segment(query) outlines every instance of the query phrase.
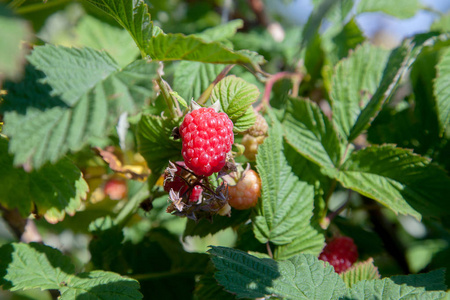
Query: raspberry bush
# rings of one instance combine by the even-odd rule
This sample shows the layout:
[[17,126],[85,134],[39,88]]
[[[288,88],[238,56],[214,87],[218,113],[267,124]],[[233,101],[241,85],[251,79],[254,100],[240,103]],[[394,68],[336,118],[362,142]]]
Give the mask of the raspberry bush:
[[[301,1],[186,1],[98,0],[33,2],[10,0],[0,3],[0,264],[0,299],[271,299],[397,299],[401,298],[446,299],[450,282],[449,212],[450,178],[450,35],[448,12],[436,10],[431,1],[315,0],[307,21],[299,17],[311,9]],[[387,23],[373,20],[386,13],[394,23],[413,17],[424,9],[434,21],[429,28],[400,40],[392,28],[381,30]]]

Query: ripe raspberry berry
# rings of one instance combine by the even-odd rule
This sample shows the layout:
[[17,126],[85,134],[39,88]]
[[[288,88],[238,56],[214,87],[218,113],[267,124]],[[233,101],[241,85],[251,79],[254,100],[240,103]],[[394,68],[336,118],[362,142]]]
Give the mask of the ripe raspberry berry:
[[125,181],[124,180],[114,179],[110,179],[105,183],[104,188],[104,193],[112,200],[118,200],[122,199],[126,196],[127,192],[127,186]]
[[358,258],[358,253],[357,248],[352,239],[348,237],[337,237],[328,243],[324,248],[322,252],[319,257],[320,260],[325,261],[332,265],[337,273],[343,272],[350,268],[356,261]]
[[260,195],[261,185],[261,181],[258,174],[252,170],[248,170],[238,183],[234,186],[228,186],[228,195],[229,197],[228,202],[233,208],[241,210],[248,209],[255,206]]
[[[187,192],[189,188],[188,183],[182,178],[188,179],[189,173],[181,168],[180,165],[184,167],[185,163],[181,161],[176,163],[175,165],[177,169],[174,177],[170,181],[166,180],[168,176],[164,173],[164,190],[169,193],[171,189],[178,193],[181,197]],[[195,185],[192,189],[189,199],[190,202],[197,202],[199,198],[203,191],[200,185]]]
[[225,166],[226,160],[226,155],[231,149],[231,147],[234,142],[233,127],[233,123],[225,113],[218,113],[212,108],[199,108],[186,115],[180,127],[180,133],[182,141],[182,153],[186,166],[193,171],[196,175],[203,176],[209,176],[216,172],[219,172]]

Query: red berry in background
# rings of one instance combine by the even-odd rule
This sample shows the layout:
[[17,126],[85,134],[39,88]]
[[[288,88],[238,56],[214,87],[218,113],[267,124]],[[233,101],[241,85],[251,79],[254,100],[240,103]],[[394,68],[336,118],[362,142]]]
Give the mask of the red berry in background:
[[218,172],[226,165],[226,155],[231,149],[231,147],[234,142],[233,127],[233,123],[225,113],[218,113],[212,108],[199,108],[187,114],[184,119],[180,127],[180,133],[182,141],[182,153],[186,166],[199,176],[209,176],[216,172]]
[[350,268],[356,261],[358,258],[358,253],[357,248],[352,239],[348,237],[337,237],[330,241],[324,248],[322,252],[319,257],[320,260],[325,261],[332,265],[337,273],[343,272]]
[[261,185],[261,181],[259,176],[256,172],[252,170],[248,170],[240,181],[238,181],[237,185],[228,187],[228,195],[229,197],[228,202],[230,206],[236,209],[241,210],[248,209],[255,206],[260,196]]
[[[180,166],[185,166],[185,163],[181,161],[176,163],[175,165],[177,169],[175,175],[171,181],[164,181],[164,190],[169,193],[172,188],[176,192],[178,192],[180,196],[184,195],[188,191],[189,187],[188,183],[182,178],[188,176],[189,172],[183,170]],[[203,189],[198,185],[193,187],[189,200],[191,202],[197,202],[199,198],[203,191]],[[166,173],[163,177],[167,178]]]
[[127,192],[127,185],[125,181],[124,180],[116,179],[110,179],[105,183],[104,188],[104,192],[110,199],[114,200],[118,200],[122,199],[126,196]]

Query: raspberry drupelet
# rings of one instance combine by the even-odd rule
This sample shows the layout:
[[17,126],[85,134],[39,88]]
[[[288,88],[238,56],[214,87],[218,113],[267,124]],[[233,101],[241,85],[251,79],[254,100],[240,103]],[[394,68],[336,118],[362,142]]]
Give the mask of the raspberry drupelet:
[[180,133],[182,141],[182,155],[186,165],[190,169],[197,175],[202,176],[209,176],[216,172],[218,172],[226,165],[226,156],[234,142],[233,123],[225,113],[218,113],[212,108],[199,108],[187,114],[184,119],[180,127]]

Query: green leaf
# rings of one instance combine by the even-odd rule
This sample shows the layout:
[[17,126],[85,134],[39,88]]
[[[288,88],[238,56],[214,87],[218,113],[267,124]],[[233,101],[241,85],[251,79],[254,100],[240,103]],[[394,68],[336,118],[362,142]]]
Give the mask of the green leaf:
[[450,43],[446,34],[442,34],[438,36],[428,37],[436,33],[418,35],[416,39],[426,39],[424,46],[420,51],[413,63],[409,75],[413,93],[414,100],[406,98],[404,101],[396,101],[389,105],[385,105],[368,130],[368,141],[375,144],[393,143],[400,147],[411,148],[417,153],[422,154],[429,154],[431,150],[435,153],[433,157],[438,157],[437,150],[441,142],[439,135],[442,127],[440,127],[434,86],[437,72],[436,66],[445,50]]
[[447,14],[442,16],[434,22],[431,26],[430,30],[434,31],[449,32],[450,30],[450,14]]
[[25,57],[28,51],[28,47],[22,44],[23,41],[30,42],[32,35],[32,27],[28,22],[12,14],[9,9],[7,9],[2,5],[0,5],[0,41],[2,41],[0,45],[0,85],[3,79],[10,79],[17,80],[23,73],[23,68],[26,62]]
[[434,83],[434,91],[437,103],[437,107],[438,117],[440,125],[440,134],[442,135],[450,122],[450,100],[449,102],[450,94],[450,48],[447,48],[443,54],[441,59],[437,65],[437,77]]
[[364,262],[359,262],[355,264],[348,270],[340,274],[341,277],[348,287],[350,288],[356,283],[363,280],[369,280],[380,279],[381,277],[378,271],[378,268],[374,266],[372,257]]
[[207,42],[218,41],[223,41],[227,39],[231,38],[236,34],[237,30],[243,27],[244,23],[241,19],[235,19],[223,24],[207,29],[200,33],[196,34],[196,36],[202,39]]
[[4,245],[0,249],[0,255],[3,259],[0,262],[0,272],[1,276],[0,281],[4,289],[17,290],[38,288],[43,290],[46,289],[55,289],[61,291],[61,299],[89,299],[93,298],[122,299],[142,299],[142,295],[138,292],[139,286],[138,282],[132,279],[124,278],[117,274],[109,272],[97,271],[82,273],[75,275],[73,266],[70,259],[57,250],[41,244],[35,243],[26,244],[24,243],[13,243]]
[[220,101],[222,110],[228,115],[233,122],[234,122],[247,111],[247,110],[258,98],[260,93],[258,89],[255,85],[251,84],[240,78],[233,75],[230,75],[218,82],[215,86],[211,94],[211,98],[213,103]]
[[174,75],[174,80],[173,89],[178,92],[181,96],[189,102],[192,99],[198,99],[204,90],[206,90],[209,86],[216,78],[223,68],[225,66],[218,64],[210,64],[197,62],[181,61],[176,67]]
[[141,291],[144,295],[144,299],[183,299],[192,294],[196,282],[195,277],[204,273],[209,260],[208,255],[201,253],[189,253],[184,250],[178,235],[172,234],[164,228],[159,227],[151,230],[142,241],[137,244],[130,242],[126,242],[120,254],[116,264],[112,264],[112,268],[117,268],[123,262],[123,266],[118,270],[114,269],[115,272],[133,273],[133,277],[142,281]]
[[311,222],[309,220],[305,220],[301,226],[303,229],[301,234],[297,237],[290,243],[285,245],[278,246],[275,248],[274,257],[278,260],[284,260],[289,258],[300,253],[311,254],[317,256],[320,254],[324,246],[324,237],[318,228],[318,224],[308,224]]
[[[148,55],[151,59],[164,61],[179,60],[200,61],[198,62],[212,63],[233,64],[237,63],[246,64],[251,64],[257,69],[264,59],[255,53],[248,51],[234,51],[228,48],[219,42],[207,42],[200,38],[194,35],[186,36],[182,34],[164,34],[161,29],[153,25],[148,12],[148,8],[144,1],[108,0],[89,0],[87,1],[110,15],[123,27],[130,33],[140,50],[143,57]],[[234,22],[230,27],[237,26]],[[207,32],[206,34],[207,38],[211,39]]]
[[353,153],[344,164],[341,171],[337,173],[336,177],[344,187],[352,189],[379,202],[397,213],[410,215],[420,220],[422,215],[439,215],[446,214],[450,208],[450,203],[446,200],[450,192],[450,179],[444,170],[430,163],[428,159],[412,153],[410,150],[396,148],[392,145],[385,145],[381,146],[372,146]]
[[324,56],[325,56],[322,45],[323,43],[322,38],[323,36],[316,34],[312,40],[309,43],[305,50],[304,60],[305,62],[305,66],[309,75],[311,76],[312,80],[320,79],[324,61]]
[[406,41],[400,46],[391,52],[380,82],[376,90],[368,103],[362,110],[356,121],[350,131],[348,138],[349,142],[354,139],[364,130],[368,127],[381,109],[382,105],[392,96],[399,81],[404,72],[409,68],[410,64],[413,60],[413,56],[418,54],[417,48],[413,51],[414,44],[410,41]]
[[101,271],[91,271],[82,273],[69,277],[65,283],[68,286],[60,288],[61,292],[61,300],[80,299],[100,299],[123,300],[143,299],[142,295],[139,291],[139,283],[135,280],[123,277],[116,273]]
[[48,45],[36,47],[28,58],[29,62],[38,70],[42,72],[47,76],[39,82],[48,84],[52,89],[51,96],[60,96],[63,101],[68,105],[72,106],[89,90],[112,74],[119,70],[119,68],[115,61],[106,53],[87,48],[79,49]]
[[81,207],[81,200],[85,198],[89,188],[80,171],[69,159],[63,159],[54,165],[47,164],[40,169],[27,173],[21,168],[15,168],[13,165],[13,157],[8,154],[8,141],[4,138],[0,136],[0,166],[2,171],[0,173],[0,201],[2,205],[11,209],[17,208],[23,216],[28,216],[33,209],[33,203],[35,204],[39,214],[45,214],[46,219],[51,222],[55,222],[64,219],[65,213],[72,215]]
[[306,158],[323,167],[329,168],[333,168],[339,164],[340,156],[340,145],[337,133],[334,128],[333,125],[316,104],[306,99],[297,99],[291,98],[288,103],[288,107],[283,122],[282,122],[287,142]]
[[337,53],[339,59],[341,59],[348,56],[350,50],[355,49],[357,45],[362,44],[365,40],[363,33],[359,28],[354,18],[352,18],[333,39],[334,44],[336,45],[336,49]]
[[288,260],[279,262],[269,259],[264,259],[257,258],[239,250],[222,247],[213,247],[208,251],[215,266],[219,270],[215,273],[215,277],[220,284],[224,286],[226,290],[235,294],[240,298],[259,298],[268,296],[283,297],[287,299],[338,299],[346,294],[347,290],[345,284],[339,276],[330,265],[325,264],[312,255],[308,254],[300,254]]
[[333,120],[337,126],[341,135],[348,138],[350,132],[362,110],[375,92],[380,82],[389,53],[387,50],[374,46],[369,43],[365,43],[350,54],[348,58],[341,61],[337,64],[332,80],[332,86],[330,96],[332,103]]
[[335,0],[325,0],[321,1],[319,6],[313,11],[309,17],[307,22],[303,29],[302,35],[303,39],[302,41],[301,48],[307,46],[313,39],[321,25],[324,18],[327,14],[333,7],[336,4],[341,2],[342,0],[337,1]]
[[173,92],[169,92],[170,96],[176,99],[177,102],[178,100],[178,103],[182,105],[184,108],[188,108],[188,105],[185,99],[180,96],[177,92],[171,91]]
[[249,107],[242,116],[239,117],[235,123],[234,121],[233,131],[236,133],[244,132],[245,131],[255,124],[256,120],[256,116],[253,107]]
[[421,287],[418,288],[405,285],[399,285],[389,278],[385,278],[382,280],[363,280],[353,285],[349,292],[349,296],[344,299],[428,299],[441,299],[446,296],[444,291],[427,291]]
[[292,172],[291,168],[288,164],[283,152],[283,137],[281,126],[276,122],[268,132],[268,136],[258,150],[258,154],[256,158],[257,168],[262,182],[261,199],[257,205],[255,214],[252,218],[253,222],[253,230],[257,239],[262,243],[271,242],[277,245],[281,245],[290,243],[310,227],[309,223],[312,216],[314,196],[314,188],[306,182],[301,181]]
[[4,134],[11,136],[10,151],[15,154],[14,165],[26,164],[39,169],[47,161],[56,162],[68,151],[77,151],[87,144],[98,145],[105,139],[105,133],[112,129],[121,114],[125,112],[135,113],[153,93],[151,77],[156,73],[156,66],[143,60],[139,60],[120,70],[107,54],[87,48],[81,49],[58,47],[48,45],[43,47],[36,47],[29,59],[42,73],[29,66],[24,80],[20,83],[6,85],[8,92],[2,107],[5,117]]
[[2,259],[0,262],[0,271],[1,273],[0,282],[4,289],[15,290],[38,288],[42,290],[47,289],[59,289],[61,285],[67,278],[68,274],[74,273],[75,269],[71,262],[69,257],[63,256],[61,252],[56,249],[37,243],[24,244],[26,243],[12,243],[4,245],[0,248],[0,256]]
[[427,273],[406,275],[393,276],[390,279],[399,285],[404,284],[415,287],[424,287],[428,291],[432,291],[447,290],[447,286],[445,283],[445,277],[446,273],[445,269],[439,269]]
[[235,296],[225,291],[222,286],[220,286],[214,277],[212,272],[200,276],[196,284],[196,288],[194,292],[194,299],[210,300],[214,300],[218,299],[223,300],[235,300],[236,298]]
[[[348,15],[352,9],[354,5],[354,1],[352,0],[338,0],[337,2],[336,0],[336,5],[331,8],[326,14],[326,18],[333,23],[334,26],[338,26],[346,21]],[[316,8],[324,2],[324,0],[312,0],[314,7]]]
[[413,17],[418,11],[421,7],[421,3],[417,0],[398,0],[394,1],[386,0],[380,0],[376,1],[368,0],[361,0],[357,7],[357,13],[371,12],[375,12],[379,11],[393,16],[401,19],[405,19]]
[[143,114],[138,124],[138,135],[137,133],[138,150],[145,159],[152,172],[159,175],[165,167],[167,167],[169,160],[175,161],[182,160],[181,155],[181,141],[176,141],[171,138],[172,130],[179,125],[179,120],[171,119],[164,119],[160,117],[151,115]]
[[119,66],[124,67],[136,59],[140,53],[133,40],[126,30],[115,27],[108,24],[86,14],[78,23],[75,29],[75,33],[78,37],[77,42],[80,46],[89,47],[98,50],[104,50],[110,54],[118,64]]
[[123,245],[124,236],[122,228],[116,224],[114,222],[110,216],[97,218],[89,224],[89,231],[94,237],[89,244],[89,251],[91,254],[91,262],[95,268],[107,270],[113,270],[112,266],[118,266],[118,258],[121,254],[120,250],[122,249]]
[[[417,58],[412,66],[410,74],[411,83],[414,95],[414,103],[407,106],[403,104],[405,108],[403,114],[393,114],[391,123],[398,123],[402,122],[403,126],[397,126],[390,128],[386,131],[379,132],[381,136],[389,136],[392,131],[399,137],[404,137],[400,141],[404,140],[408,141],[408,136],[411,143],[408,148],[414,148],[419,153],[426,153],[427,148],[431,148],[439,142],[440,127],[434,86],[437,73],[437,65],[442,52],[437,49],[439,47],[426,47]],[[397,143],[393,138],[392,143]],[[392,124],[386,124],[387,127]],[[389,106],[385,111],[390,108]]]

